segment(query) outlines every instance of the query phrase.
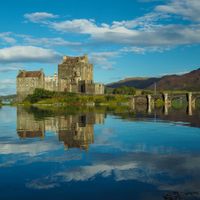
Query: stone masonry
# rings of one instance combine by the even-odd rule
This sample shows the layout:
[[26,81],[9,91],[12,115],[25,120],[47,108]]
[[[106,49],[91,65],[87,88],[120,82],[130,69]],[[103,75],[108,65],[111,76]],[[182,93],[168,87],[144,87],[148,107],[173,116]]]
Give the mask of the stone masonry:
[[87,53],[82,57],[73,57],[71,58],[67,56],[63,56],[63,60],[61,64],[58,65],[58,76],[55,71],[54,76],[45,76],[42,69],[39,71],[27,71],[23,70],[23,71],[19,70],[17,77],[17,102],[21,102],[24,98],[28,96],[28,94],[33,94],[35,88],[43,88],[47,90],[58,92],[70,92],[90,94],[104,94],[104,84],[98,83],[93,83],[93,64],[90,64],[87,58]]

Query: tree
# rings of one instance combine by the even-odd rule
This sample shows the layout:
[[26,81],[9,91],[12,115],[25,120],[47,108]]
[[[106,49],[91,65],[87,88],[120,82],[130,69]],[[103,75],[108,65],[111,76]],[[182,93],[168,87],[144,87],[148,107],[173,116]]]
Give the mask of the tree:
[[121,94],[121,89],[120,88],[116,88],[113,90],[113,94]]
[[131,95],[135,95],[136,93],[136,89],[134,87],[130,87],[129,89],[129,93],[127,94]]
[[129,88],[124,85],[123,85],[121,89],[121,93],[124,94],[128,94]]
[[135,95],[136,93],[136,91],[134,87],[130,87],[130,88],[125,86],[124,84],[120,90],[120,88],[116,88],[113,90],[113,94],[117,94],[130,95]]

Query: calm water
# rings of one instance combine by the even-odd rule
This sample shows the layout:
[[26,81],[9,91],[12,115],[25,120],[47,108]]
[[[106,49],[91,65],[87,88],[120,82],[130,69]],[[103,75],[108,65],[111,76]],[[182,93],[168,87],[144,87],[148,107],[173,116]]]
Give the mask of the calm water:
[[0,110],[0,199],[35,199],[103,199],[128,199],[132,200],[165,199],[200,199],[200,106],[188,110],[187,105],[178,105],[167,108],[148,108],[144,106],[138,106],[130,108],[121,107],[109,108],[83,108],[79,110],[75,108],[66,109],[42,110],[30,108],[3,106]]

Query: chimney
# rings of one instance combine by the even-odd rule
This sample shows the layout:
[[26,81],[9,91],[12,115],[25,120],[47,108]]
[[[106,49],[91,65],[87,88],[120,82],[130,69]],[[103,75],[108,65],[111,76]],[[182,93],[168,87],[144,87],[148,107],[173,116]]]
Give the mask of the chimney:
[[18,74],[19,76],[22,72],[22,70],[19,70]]
[[68,56],[63,56],[63,60],[67,60]]
[[26,77],[26,72],[27,71],[23,70],[23,77]]
[[69,56],[63,56],[63,60],[61,64],[64,64],[68,57]]
[[88,54],[84,54],[85,60],[85,62],[88,62],[87,55]]
[[40,69],[40,71],[43,75],[43,69]]

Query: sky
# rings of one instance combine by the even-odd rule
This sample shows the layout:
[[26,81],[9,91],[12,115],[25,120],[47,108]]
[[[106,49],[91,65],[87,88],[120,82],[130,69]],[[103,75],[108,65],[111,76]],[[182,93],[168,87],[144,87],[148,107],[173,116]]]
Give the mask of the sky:
[[32,1],[22,0],[9,0],[1,2],[0,11],[0,95],[16,94],[16,77],[19,70],[34,71],[43,69],[46,76],[52,76],[57,70],[57,65],[61,63],[65,54],[70,57],[87,55],[89,62],[94,64],[94,82],[107,84],[131,77],[160,77],[164,75],[176,74],[181,75],[200,68],[200,4],[200,0],[109,0],[88,0],[84,1],[76,0],[71,1],[63,0],[36,0]]

